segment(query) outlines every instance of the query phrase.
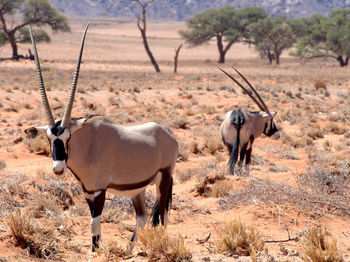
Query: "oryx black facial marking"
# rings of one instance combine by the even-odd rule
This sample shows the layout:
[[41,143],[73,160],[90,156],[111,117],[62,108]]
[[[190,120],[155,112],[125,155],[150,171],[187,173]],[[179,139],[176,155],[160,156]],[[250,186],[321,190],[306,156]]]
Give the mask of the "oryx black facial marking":
[[268,122],[270,123],[265,123],[265,125],[264,132],[263,132],[266,136],[270,137],[275,134],[275,133],[279,131],[278,130],[275,125],[273,121],[273,119],[272,119]]
[[52,128],[48,128],[47,131],[47,136],[49,140],[50,144],[51,152],[53,160],[53,170],[55,174],[62,174],[65,172],[66,168],[66,162],[68,158],[68,144],[70,137],[71,136],[68,128],[64,127],[61,126],[61,121],[58,121]]

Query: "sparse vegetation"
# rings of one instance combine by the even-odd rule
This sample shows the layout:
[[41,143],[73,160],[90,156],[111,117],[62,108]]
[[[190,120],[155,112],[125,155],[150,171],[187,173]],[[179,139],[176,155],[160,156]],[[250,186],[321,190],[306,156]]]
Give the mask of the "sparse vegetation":
[[[164,37],[152,36],[152,46],[157,49],[164,73],[156,74],[144,54],[143,48],[133,34],[136,24],[112,19],[93,21],[103,34],[88,33],[86,55],[82,68],[72,117],[77,118],[95,114],[103,114],[115,123],[126,126],[154,121],[174,133],[180,146],[174,177],[173,198],[166,231],[169,239],[178,239],[180,250],[182,241],[195,260],[254,260],[254,252],[251,258],[242,258],[237,254],[227,257],[222,254],[212,254],[217,238],[213,226],[226,217],[240,217],[244,223],[254,218],[254,226],[263,232],[265,241],[288,240],[286,226],[292,239],[283,245],[286,249],[279,248],[280,243],[267,243],[263,252],[257,251],[257,261],[290,261],[305,258],[301,238],[306,225],[310,227],[315,224],[329,228],[325,238],[337,240],[337,249],[345,262],[350,249],[346,246],[347,230],[339,233],[339,225],[345,228],[349,227],[350,205],[349,166],[350,142],[350,126],[349,113],[350,93],[347,89],[347,73],[331,60],[310,60],[307,64],[282,56],[282,67],[270,66],[257,58],[246,44],[234,45],[238,57],[227,56],[228,62],[244,72],[257,87],[268,106],[279,111],[274,121],[281,130],[281,137],[278,141],[262,137],[254,141],[250,177],[230,176],[226,173],[228,155],[221,142],[219,127],[226,113],[233,108],[246,107],[253,112],[258,109],[233,83],[217,70],[216,53],[206,52],[217,43],[209,42],[209,46],[189,49],[185,45],[182,50],[179,73],[173,76],[172,63],[173,48],[179,44],[175,31],[168,32],[178,26],[178,22],[164,24],[161,20],[149,27],[162,30]],[[62,176],[52,175],[52,160],[43,156],[51,153],[45,134],[37,146],[23,132],[27,127],[45,125],[45,113],[42,108],[35,76],[35,65],[26,61],[1,61],[0,95],[0,249],[7,253],[2,254],[7,261],[37,261],[34,252],[45,239],[39,231],[51,230],[61,252],[51,256],[51,260],[86,260],[90,259],[90,212],[81,186],[70,172]],[[133,252],[127,249],[135,224],[135,211],[130,197],[120,197],[107,193],[102,218],[102,248],[91,260],[170,260],[177,256],[169,255],[171,247],[150,258],[140,242],[134,244]],[[61,119],[67,99],[68,86],[72,80],[71,70],[75,65],[75,53],[83,23],[73,18],[72,29],[74,34],[60,34],[53,45],[37,46],[43,55],[42,64],[50,102],[56,119]],[[26,218],[39,227],[32,236],[27,235],[29,246],[22,251],[8,225],[11,213],[20,208]],[[156,200],[156,192],[152,186],[146,189],[146,206],[149,214]],[[317,80],[323,81],[327,89],[315,86]],[[106,52],[112,50],[132,50],[133,52]],[[118,32],[110,30],[111,22]],[[60,52],[51,48],[61,46]],[[94,50],[96,43],[101,47]]]
[[160,226],[154,227],[146,226],[141,230],[137,231],[138,236],[141,247],[150,259],[160,259],[164,258],[168,261],[191,261],[192,255],[188,249],[185,246],[184,238],[180,235],[174,238],[170,237],[169,236],[164,226]]
[[314,226],[315,227],[308,228],[305,232],[303,236],[302,241],[303,259],[306,261],[329,262],[340,262],[344,261],[342,255],[337,247],[336,239],[332,238],[325,228]]
[[9,225],[12,234],[16,241],[18,245],[24,249],[28,250],[29,253],[39,258],[50,259],[61,259],[62,245],[55,235],[53,229],[47,226],[43,226],[38,224],[32,219],[27,216],[28,215],[23,215],[21,211],[17,208],[10,216],[9,221]]
[[258,252],[263,250],[264,242],[262,238],[262,234],[255,228],[251,226],[248,226],[241,222],[242,221],[233,220],[220,225],[215,228],[218,238],[216,245],[215,251],[225,253],[229,255],[237,255],[250,256],[253,258],[255,258]]

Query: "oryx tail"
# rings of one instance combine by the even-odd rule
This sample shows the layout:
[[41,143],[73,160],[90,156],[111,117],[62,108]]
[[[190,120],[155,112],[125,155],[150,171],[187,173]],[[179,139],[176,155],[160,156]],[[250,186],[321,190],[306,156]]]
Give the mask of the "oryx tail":
[[236,110],[233,110],[230,116],[230,119],[232,124],[235,128],[237,133],[235,143],[233,148],[230,153],[229,164],[229,169],[230,173],[234,174],[234,166],[237,161],[238,157],[240,140],[240,132],[241,128],[245,121],[245,119],[244,115],[240,109]]

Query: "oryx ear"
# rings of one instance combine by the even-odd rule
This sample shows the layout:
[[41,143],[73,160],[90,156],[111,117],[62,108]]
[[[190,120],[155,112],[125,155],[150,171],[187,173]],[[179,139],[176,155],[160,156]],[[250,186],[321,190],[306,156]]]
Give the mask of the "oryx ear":
[[48,127],[49,126],[42,126],[38,127],[31,127],[27,129],[24,130],[25,133],[32,138],[34,138],[39,135],[44,134],[45,134]]
[[269,113],[273,116],[271,117],[275,117],[277,114],[277,112],[271,112]]
[[276,112],[272,112],[268,113],[266,112],[262,112],[261,116],[262,114],[262,117],[266,118],[264,117],[273,117],[271,118],[276,117],[274,116],[278,113]]

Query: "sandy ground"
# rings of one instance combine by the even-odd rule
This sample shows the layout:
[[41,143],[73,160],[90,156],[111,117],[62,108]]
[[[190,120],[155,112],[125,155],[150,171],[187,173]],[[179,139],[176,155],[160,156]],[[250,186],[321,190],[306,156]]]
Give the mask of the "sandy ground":
[[[155,121],[171,129],[180,143],[181,155],[176,167],[173,203],[167,230],[171,237],[184,236],[185,246],[191,252],[193,261],[250,261],[251,257],[237,256],[230,257],[213,251],[218,238],[215,228],[222,222],[237,219],[259,230],[266,244],[257,261],[298,261],[302,260],[302,235],[309,227],[316,226],[328,229],[330,237],[334,238],[345,262],[350,260],[350,205],[338,199],[349,200],[348,181],[349,166],[341,171],[345,178],[342,186],[329,193],[317,184],[302,184],[301,179],[316,169],[327,173],[345,163],[350,154],[348,109],[350,84],[348,68],[340,68],[334,60],[321,60],[302,63],[284,53],[279,67],[259,58],[253,47],[241,44],[234,45],[227,55],[225,65],[217,65],[218,53],[214,42],[194,48],[185,45],[180,51],[178,74],[172,74],[174,50],[183,42],[176,31],[186,28],[185,24],[177,22],[152,22],[148,28],[149,43],[163,73],[156,74],[146,55],[135,22],[101,19],[91,22],[85,46],[73,116],[78,117],[94,114],[104,115],[118,124],[127,125]],[[74,195],[73,190],[78,183],[70,173],[56,178],[51,170],[52,160],[42,152],[47,145],[46,139],[40,140],[38,148],[34,148],[33,143],[24,133],[25,128],[46,124],[36,80],[34,62],[22,60],[18,62],[8,61],[0,62],[0,158],[4,164],[0,170],[0,240],[0,261],[30,261],[41,260],[18,245],[9,228],[10,213],[17,209],[30,216],[43,227],[52,228],[63,246],[59,259],[66,261],[106,261],[106,252],[95,256],[90,255],[90,235],[88,207],[81,193]],[[282,133],[281,139],[275,140],[265,137],[258,138],[254,145],[251,173],[250,177],[226,176],[225,181],[232,187],[224,197],[199,196],[195,189],[205,177],[225,171],[228,155],[221,142],[219,127],[226,112],[239,106],[256,110],[256,106],[227,78],[216,67],[222,67],[231,72],[230,65],[236,66],[255,85],[266,101],[271,111],[277,111],[276,122]],[[44,79],[55,117],[60,118],[66,102],[82,33],[86,22],[83,18],[71,20],[72,32],[53,35],[51,44],[38,44]],[[111,223],[106,217],[102,219],[103,244],[107,247],[112,239],[127,245],[135,222],[134,214],[117,205],[117,197],[108,194],[105,213],[110,215],[113,209],[119,215]],[[75,203],[64,208],[55,201],[59,198],[39,188],[63,181]],[[251,193],[243,198],[241,193],[259,180],[267,187],[262,192],[271,198],[265,199]],[[300,186],[323,198],[316,201],[299,198]],[[274,184],[295,190],[295,199],[283,200],[287,192],[271,190]],[[59,218],[69,230],[64,234],[56,228]],[[9,46],[0,49],[0,57],[10,56]],[[146,261],[145,257],[135,254],[128,261]],[[326,89],[315,90],[316,81],[325,83]],[[30,45],[19,45],[19,51],[25,53]],[[44,204],[38,198],[54,199],[50,204]],[[57,212],[46,212],[56,202]],[[328,206],[322,199],[338,201]],[[211,237],[204,243],[199,242],[210,233]],[[192,150],[197,142],[199,152]],[[152,197],[155,191],[151,189],[148,193]],[[38,206],[42,206],[42,213],[38,212]]]

